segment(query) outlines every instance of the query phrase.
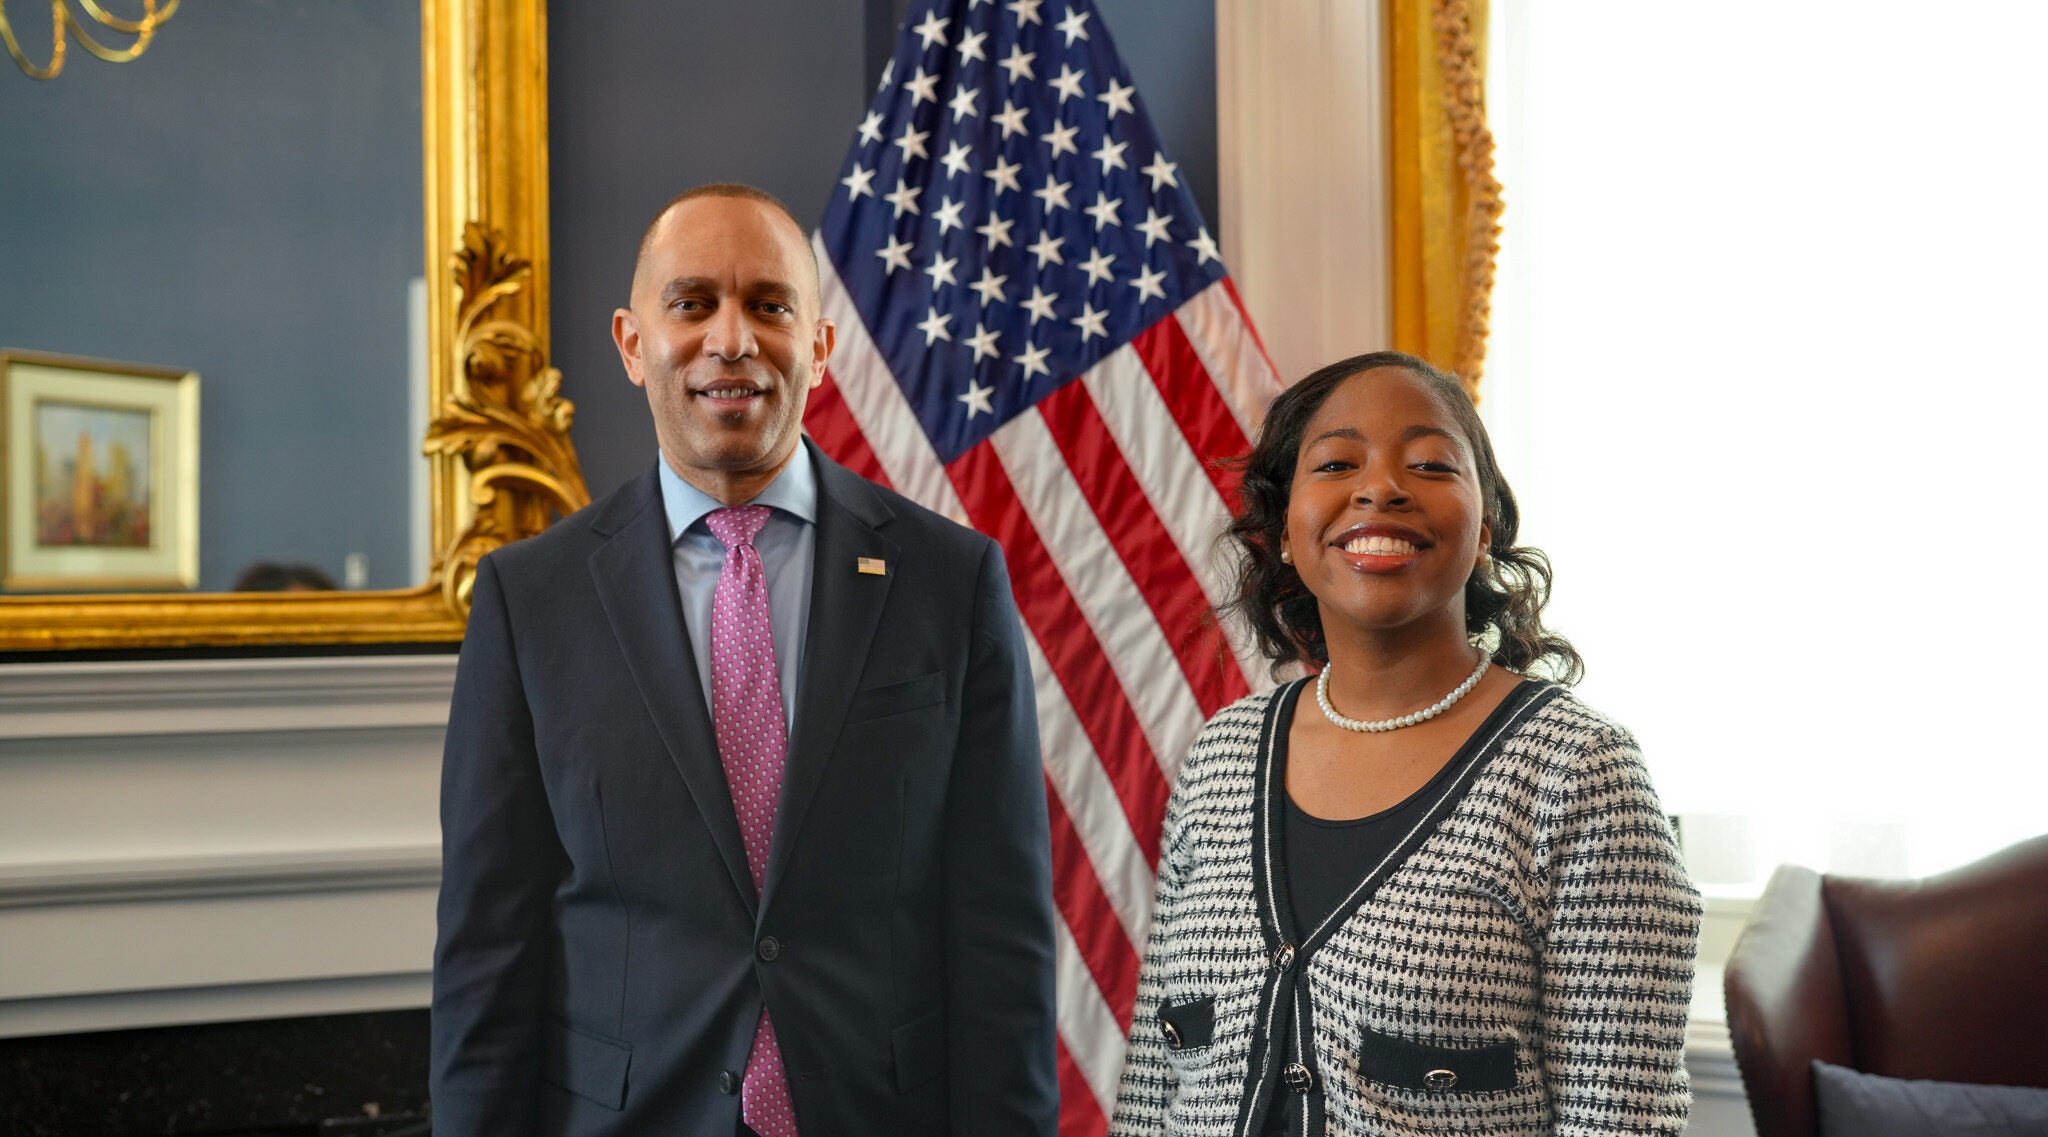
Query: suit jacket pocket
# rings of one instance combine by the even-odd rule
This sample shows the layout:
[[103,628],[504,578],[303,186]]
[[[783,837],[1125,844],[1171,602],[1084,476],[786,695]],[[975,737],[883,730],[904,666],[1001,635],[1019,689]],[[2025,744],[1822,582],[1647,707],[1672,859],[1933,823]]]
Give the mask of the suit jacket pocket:
[[631,1051],[628,1045],[581,1032],[551,1021],[547,1025],[542,1077],[550,1083],[611,1110],[623,1109]]
[[1173,1005],[1162,1005],[1157,1014],[1160,1029],[1170,1051],[1187,1051],[1206,1046],[1212,1041],[1214,1024],[1214,996],[1206,996]]
[[1460,1093],[1502,1091],[1515,1087],[1515,1045],[1510,1041],[1474,1047],[1447,1047],[1409,1041],[1363,1028],[1359,1049],[1359,1073],[1367,1079],[1395,1087],[1433,1093]]
[[855,691],[846,719],[850,723],[896,714],[944,702],[946,694],[946,673],[942,671],[905,681]]
[[942,1075],[947,1070],[947,1038],[945,1010],[941,1007],[896,1028],[890,1033],[895,1069],[896,1086],[899,1093],[906,1093]]

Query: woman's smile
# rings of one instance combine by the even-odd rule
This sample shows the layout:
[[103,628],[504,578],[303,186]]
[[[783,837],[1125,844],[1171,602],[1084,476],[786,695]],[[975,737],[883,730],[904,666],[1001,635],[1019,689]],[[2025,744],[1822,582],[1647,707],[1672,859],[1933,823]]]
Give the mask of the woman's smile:
[[1413,565],[1423,552],[1433,547],[1433,543],[1409,527],[1382,522],[1354,526],[1341,533],[1331,544],[1353,568],[1362,572],[1380,574],[1398,573]]

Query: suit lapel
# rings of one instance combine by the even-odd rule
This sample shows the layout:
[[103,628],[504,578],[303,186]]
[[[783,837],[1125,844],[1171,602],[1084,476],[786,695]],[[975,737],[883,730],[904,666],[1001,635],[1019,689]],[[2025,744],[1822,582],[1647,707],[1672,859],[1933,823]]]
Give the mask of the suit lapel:
[[[802,670],[802,685],[762,898],[764,910],[773,898],[810,804],[830,759],[865,666],[894,577],[899,550],[877,531],[893,515],[872,485],[818,453],[806,438],[805,447],[815,458],[819,499],[810,605]],[[859,571],[863,557],[888,566],[882,575]]]
[[754,886],[696,666],[691,652],[676,587],[666,518],[662,509],[657,474],[651,470],[599,514],[592,527],[610,538],[587,561],[606,615],[655,726],[686,785],[750,915],[758,915]]

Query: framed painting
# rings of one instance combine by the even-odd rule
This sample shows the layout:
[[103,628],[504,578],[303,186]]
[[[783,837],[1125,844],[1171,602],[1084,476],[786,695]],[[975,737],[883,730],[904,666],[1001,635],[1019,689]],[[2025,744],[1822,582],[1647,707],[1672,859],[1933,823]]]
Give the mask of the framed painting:
[[191,589],[198,583],[198,374],[171,369],[0,349],[0,524],[0,590],[12,593],[121,590],[156,591]]

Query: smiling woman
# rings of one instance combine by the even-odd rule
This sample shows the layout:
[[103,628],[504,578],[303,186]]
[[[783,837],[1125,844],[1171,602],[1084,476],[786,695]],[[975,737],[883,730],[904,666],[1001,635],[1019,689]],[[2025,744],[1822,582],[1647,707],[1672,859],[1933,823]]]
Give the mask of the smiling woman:
[[1274,401],[1245,470],[1242,510],[1230,529],[1246,559],[1238,604],[1272,661],[1319,667],[1314,709],[1302,698],[1307,678],[1243,699],[1212,717],[1184,761],[1163,832],[1157,896],[1111,1135],[1419,1133],[1469,1128],[1533,1137],[1577,1128],[1675,1134],[1684,1129],[1689,1101],[1683,1051],[1701,909],[1631,735],[1540,674],[1572,679],[1579,657],[1540,622],[1550,572],[1541,554],[1515,545],[1519,516],[1472,403],[1455,379],[1408,355],[1377,352],[1315,372]]

